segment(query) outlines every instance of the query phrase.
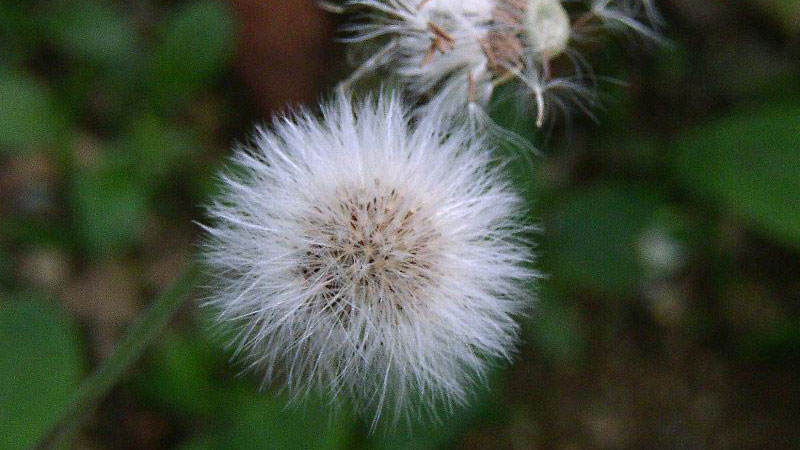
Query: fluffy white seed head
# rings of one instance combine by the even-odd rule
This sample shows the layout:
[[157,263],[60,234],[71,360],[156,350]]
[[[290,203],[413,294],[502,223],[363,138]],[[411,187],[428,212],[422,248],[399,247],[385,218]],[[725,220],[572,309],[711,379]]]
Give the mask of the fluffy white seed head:
[[471,101],[488,101],[492,88],[488,57],[483,50],[484,38],[492,27],[495,0],[357,0],[350,2],[351,6],[366,9],[370,20],[348,27],[353,36],[349,40],[355,42],[369,41],[377,37],[387,38],[388,42],[380,46],[345,85],[349,84],[364,74],[382,67],[387,68],[401,79],[406,91],[416,99],[428,96],[437,97],[440,101],[442,114],[453,116],[460,111]]
[[388,409],[392,416],[422,412],[436,403],[454,404],[466,401],[471,385],[480,380],[493,358],[510,358],[517,339],[516,317],[531,301],[527,286],[537,275],[527,267],[531,250],[521,237],[527,228],[519,223],[521,202],[492,161],[484,142],[462,129],[444,129],[436,117],[414,124],[395,97],[353,104],[342,96],[323,108],[321,121],[307,114],[277,121],[271,130],[260,130],[251,147],[238,150],[234,156],[235,170],[223,177],[224,192],[209,208],[210,220],[205,256],[215,280],[209,302],[219,313],[219,319],[238,329],[237,350],[253,367],[264,371],[266,383],[279,381],[298,397],[310,390],[321,390],[348,402],[374,420]]
[[367,73],[383,67],[398,76],[406,91],[417,101],[423,100],[427,103],[422,113],[427,114],[431,111],[470,123],[488,123],[485,111],[498,86],[514,81],[521,88],[522,96],[536,112],[538,126],[543,125],[546,109],[566,109],[570,104],[586,111],[594,99],[590,88],[594,82],[593,72],[576,48],[576,41],[585,41],[611,29],[659,40],[658,34],[647,22],[657,23],[658,19],[651,0],[588,0],[577,2],[568,11],[565,5],[569,0],[356,0],[349,3],[367,10],[368,21],[350,27],[352,42],[369,41],[377,37],[385,38],[385,44],[373,53],[344,85],[348,85]]

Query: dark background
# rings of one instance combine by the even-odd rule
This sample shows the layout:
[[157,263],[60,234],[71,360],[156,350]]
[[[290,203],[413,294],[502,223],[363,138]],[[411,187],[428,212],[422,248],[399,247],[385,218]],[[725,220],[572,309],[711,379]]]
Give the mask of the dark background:
[[[580,114],[535,137],[543,156],[510,167],[544,231],[538,238],[539,266],[547,275],[536,312],[524,321],[524,343],[514,365],[499,368],[486,391],[441,424],[404,426],[367,437],[367,424],[342,413],[333,417],[316,402],[286,410],[284,398],[270,389],[258,395],[258,377],[238,374],[221,339],[209,330],[209,313],[189,302],[159,341],[81,430],[73,444],[79,449],[184,449],[317,448],[600,449],[799,448],[800,440],[800,2],[793,0],[667,0],[659,2],[671,46],[660,48],[609,38],[586,50],[597,72],[628,84],[600,83],[603,105],[593,121]],[[334,42],[336,18],[317,10],[311,0],[190,0],[184,1],[0,0],[0,449],[29,446],[66,403],[80,380],[109,355],[129,324],[178,274],[196,250],[203,205],[215,189],[214,176],[235,143],[287,104],[314,103],[348,73],[344,48]],[[528,136],[532,119],[498,103],[496,119]]]

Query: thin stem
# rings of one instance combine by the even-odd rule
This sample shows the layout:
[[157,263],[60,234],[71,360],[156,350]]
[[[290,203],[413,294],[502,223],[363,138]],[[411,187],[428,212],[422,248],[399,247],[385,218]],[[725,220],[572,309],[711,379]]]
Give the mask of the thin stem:
[[147,311],[130,329],[127,335],[122,338],[112,355],[104,361],[94,374],[83,382],[70,403],[35,447],[37,449],[49,449],[58,447],[82,425],[114,386],[123,378],[133,364],[137,362],[144,352],[159,336],[195,285],[200,273],[199,264],[191,262],[184,270],[180,277],[161,295],[153,303]]

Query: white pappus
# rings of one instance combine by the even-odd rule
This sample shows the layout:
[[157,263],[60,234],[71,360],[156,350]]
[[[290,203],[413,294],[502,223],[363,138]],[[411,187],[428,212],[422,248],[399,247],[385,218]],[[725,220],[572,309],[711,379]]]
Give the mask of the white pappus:
[[418,111],[420,116],[439,115],[457,119],[469,105],[487,105],[493,93],[492,77],[487,56],[482,47],[486,45],[485,38],[492,28],[495,0],[354,0],[347,3],[350,8],[365,11],[363,20],[344,28],[351,35],[344,41],[361,42],[383,37],[383,42],[343,85],[348,86],[366,74],[384,67],[401,79],[405,90],[415,99],[430,97],[430,102]]
[[414,100],[426,100],[421,114],[442,114],[478,125],[486,124],[489,119],[485,111],[498,86],[514,81],[522,88],[524,104],[535,109],[537,126],[542,126],[548,109],[565,109],[571,104],[587,111],[593,102],[593,71],[576,47],[576,43],[592,39],[603,32],[619,30],[627,34],[638,34],[654,40],[661,39],[654,27],[658,22],[652,0],[355,0],[348,2],[349,8],[368,11],[362,15],[363,20],[347,27],[350,42],[367,42],[381,37],[384,43],[377,47],[344,85],[348,86],[371,71],[384,68],[398,77]]
[[306,112],[276,121],[271,129],[259,129],[251,146],[235,151],[233,170],[222,176],[223,193],[208,207],[210,222],[203,254],[214,280],[208,302],[218,313],[219,320],[238,331],[234,345],[239,356],[264,374],[265,382],[283,384],[296,398],[315,390],[343,399],[376,423],[382,412],[396,418],[434,412],[433,405],[451,406],[467,401],[472,386],[481,380],[494,359],[512,357],[518,337],[516,318],[532,303],[531,283],[539,276],[529,265],[532,259],[522,201],[504,178],[486,143],[465,129],[447,127],[434,118],[418,122],[411,118],[397,97],[383,95],[354,104],[342,94],[323,106],[321,120]]

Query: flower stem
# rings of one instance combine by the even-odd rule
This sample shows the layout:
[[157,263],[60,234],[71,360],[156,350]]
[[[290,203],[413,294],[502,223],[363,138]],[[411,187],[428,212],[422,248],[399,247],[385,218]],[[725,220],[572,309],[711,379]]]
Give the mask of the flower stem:
[[193,261],[184,270],[178,279],[155,300],[143,316],[131,327],[129,332],[122,339],[111,356],[106,359],[93,375],[82,383],[71,402],[64,410],[35,447],[37,449],[48,449],[61,447],[69,436],[73,435],[107,395],[110,390],[123,378],[133,364],[137,362],[147,348],[162,332],[195,285],[200,273],[199,264]]

